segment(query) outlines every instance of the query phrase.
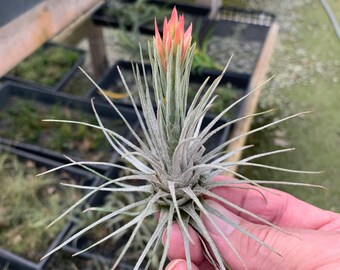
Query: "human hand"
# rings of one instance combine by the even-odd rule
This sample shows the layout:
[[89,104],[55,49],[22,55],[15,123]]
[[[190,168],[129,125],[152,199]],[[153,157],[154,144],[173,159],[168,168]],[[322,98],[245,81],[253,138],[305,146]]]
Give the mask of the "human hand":
[[[281,232],[276,229],[262,223],[256,219],[229,207],[220,202],[207,198],[208,204],[238,224],[274,249],[278,254],[269,250],[215,216],[211,215],[218,227],[223,231],[243,260],[248,269],[340,269],[340,214],[320,209],[283,192],[273,189],[261,190],[262,196],[252,185],[250,189],[242,189],[227,187],[220,187],[212,189],[213,192],[235,204],[282,228],[286,233]],[[166,270],[187,270],[182,234],[178,225],[174,224],[171,233],[170,246],[168,252],[168,256],[171,261]],[[219,234],[206,216],[201,213],[201,218],[224,259],[232,269],[243,269],[244,267],[230,248]],[[193,270],[207,270],[214,269],[204,256],[202,246],[196,233],[193,229],[189,227],[189,233],[195,244],[190,244],[191,257]],[[219,177],[215,180],[229,180],[224,177]],[[245,188],[250,186],[243,184]]]

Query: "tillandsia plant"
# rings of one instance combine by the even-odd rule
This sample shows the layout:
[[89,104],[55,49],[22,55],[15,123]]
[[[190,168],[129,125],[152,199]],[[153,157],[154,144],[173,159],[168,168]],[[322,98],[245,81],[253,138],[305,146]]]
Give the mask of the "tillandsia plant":
[[[102,131],[112,146],[130,166],[102,162],[74,161],[49,171],[56,170],[66,166],[79,165],[91,171],[88,164],[99,164],[126,170],[130,174],[111,179],[94,172],[105,180],[103,184],[97,187],[70,185],[71,187],[90,190],[87,194],[50,224],[50,227],[98,191],[145,194],[139,200],[115,210],[100,208],[91,208],[86,210],[101,211],[108,211],[108,213],[72,236],[44,256],[50,255],[91,229],[119,215],[130,214],[132,219],[97,242],[74,255],[78,255],[122,232],[129,232],[129,238],[111,269],[115,269],[130,247],[146,218],[158,215],[158,223],[136,263],[134,269],[148,268],[153,254],[161,245],[163,235],[164,247],[158,268],[164,269],[173,223],[178,223],[183,236],[184,246],[188,269],[191,269],[189,244],[193,241],[188,232],[189,225],[197,232],[204,247],[206,257],[216,269],[226,269],[228,265],[221,254],[200,217],[200,213],[205,214],[241,263],[242,258],[213,220],[213,215],[218,217],[271,251],[276,252],[270,246],[206,203],[205,197],[208,196],[277,229],[284,234],[283,230],[260,217],[240,207],[212,192],[211,189],[218,187],[245,188],[239,184],[248,183],[258,190],[266,189],[259,184],[277,183],[286,184],[290,183],[249,179],[233,170],[234,166],[257,166],[294,172],[302,172],[262,165],[252,161],[257,158],[289,151],[293,149],[276,150],[248,157],[235,162],[227,162],[228,158],[251,146],[244,146],[231,152],[225,152],[226,146],[240,138],[302,114],[296,114],[244,133],[227,141],[210,151],[206,151],[204,144],[215,134],[226,127],[250,117],[260,115],[265,112],[241,117],[216,127],[216,123],[231,109],[254,92],[254,89],[219,113],[206,127],[202,127],[203,119],[213,105],[216,98],[214,93],[226,70],[205,90],[208,79],[202,84],[191,104],[187,102],[190,72],[196,44],[191,44],[191,26],[184,32],[184,15],[178,17],[175,7],[169,21],[165,17],[162,38],[155,23],[155,36],[149,46],[149,55],[152,68],[153,86],[148,85],[144,66],[133,65],[134,73],[142,109],[142,114],[138,109],[123,75],[119,70],[123,82],[139,120],[144,140],[136,133],[121,113],[120,115],[132,134],[136,143],[133,143],[117,133],[104,127],[92,99],[93,110],[99,125],[67,120],[47,120],[86,125]],[[222,173],[233,173],[236,179],[227,181],[214,181],[214,177]],[[109,104],[119,113],[118,107],[106,96]],[[151,97],[151,86],[154,92],[154,101]]]

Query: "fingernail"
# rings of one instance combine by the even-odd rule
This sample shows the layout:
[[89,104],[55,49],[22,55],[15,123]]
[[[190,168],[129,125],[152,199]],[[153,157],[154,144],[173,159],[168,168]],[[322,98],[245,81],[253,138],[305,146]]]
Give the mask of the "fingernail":
[[220,229],[224,235],[228,235],[232,233],[235,229],[235,227],[231,224],[237,225],[240,223],[241,219],[236,215],[231,212],[215,201],[211,200],[206,200],[207,203],[216,210],[227,219],[231,223],[227,223],[226,221],[211,213],[210,214],[211,219],[214,223],[211,222],[209,218],[205,215],[202,216],[202,219],[205,225],[206,229],[210,232],[214,234],[219,234],[219,232],[217,228],[213,225],[213,223]]
[[170,264],[169,263],[165,270],[171,270],[175,269],[176,266],[182,262],[186,262],[185,260],[181,259],[178,259],[171,261]]

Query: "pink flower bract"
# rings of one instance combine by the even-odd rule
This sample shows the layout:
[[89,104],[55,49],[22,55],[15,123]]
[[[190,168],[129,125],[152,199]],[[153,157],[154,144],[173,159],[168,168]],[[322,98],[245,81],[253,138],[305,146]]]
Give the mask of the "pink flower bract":
[[158,29],[157,23],[155,18],[155,37],[154,42],[160,58],[164,72],[166,69],[168,60],[172,49],[173,51],[173,55],[175,55],[180,45],[181,51],[181,61],[183,62],[186,56],[187,50],[191,42],[192,36],[192,23],[184,33],[184,15],[179,16],[179,17],[175,6],[172,11],[171,17],[169,22],[166,17],[164,18],[163,31],[163,35],[162,39]]

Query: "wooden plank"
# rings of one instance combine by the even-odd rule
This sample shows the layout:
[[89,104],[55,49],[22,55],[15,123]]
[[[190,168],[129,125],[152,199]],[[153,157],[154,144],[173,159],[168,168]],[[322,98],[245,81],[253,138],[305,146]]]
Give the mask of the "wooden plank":
[[[248,92],[254,89],[260,85],[265,81],[267,70],[268,72],[270,60],[273,52],[278,32],[278,25],[275,21],[269,30],[268,35],[263,47],[259,58],[254,70],[254,72],[250,82]],[[250,96],[245,100],[245,105],[241,114],[243,116],[252,114],[256,112],[258,101],[261,94],[261,90],[257,90]],[[237,123],[237,124],[234,128],[230,138],[232,138],[245,133],[251,129],[252,118],[247,118]],[[228,152],[235,150],[245,145],[246,141],[246,136],[244,136],[230,144],[227,149]],[[232,156],[227,162],[235,162],[241,159],[243,153],[239,152],[239,153]],[[233,171],[237,171],[237,167],[236,166],[229,168]],[[226,172],[224,175],[232,175]]]
[[62,30],[74,20],[95,5],[101,2],[103,0],[45,0],[30,10],[0,28],[0,57],[1,61],[0,70],[0,77],[5,74],[21,61],[42,45],[42,44]]
[[97,10],[103,3],[103,1],[99,1],[99,3],[93,6],[88,10],[69,24],[69,25],[55,36],[53,37],[53,41],[57,42],[64,43],[71,45],[75,45],[82,39],[87,36],[89,31],[88,28],[91,23],[92,25],[92,22],[90,18],[91,14]]

